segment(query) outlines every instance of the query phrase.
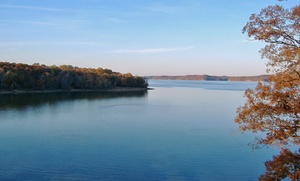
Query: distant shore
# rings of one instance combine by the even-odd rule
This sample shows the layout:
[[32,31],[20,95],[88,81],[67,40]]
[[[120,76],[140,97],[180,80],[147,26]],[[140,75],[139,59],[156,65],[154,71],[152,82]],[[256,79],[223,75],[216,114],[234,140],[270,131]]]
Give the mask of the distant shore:
[[268,75],[249,76],[223,76],[205,75],[192,75],[174,76],[168,76],[162,75],[164,76],[145,76],[146,79],[163,80],[193,80],[212,81],[246,81],[251,82],[264,81],[268,81]]
[[137,92],[141,91],[154,90],[151,88],[127,88],[119,87],[121,88],[105,89],[78,89],[60,90],[10,90],[12,91],[4,90],[0,90],[0,94],[23,94],[40,93],[51,93],[68,92]]

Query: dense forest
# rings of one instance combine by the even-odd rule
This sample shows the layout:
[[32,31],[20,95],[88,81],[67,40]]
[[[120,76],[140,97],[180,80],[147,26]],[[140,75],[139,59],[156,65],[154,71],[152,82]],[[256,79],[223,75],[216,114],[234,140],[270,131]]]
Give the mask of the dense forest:
[[31,65],[19,63],[0,62],[0,91],[11,90],[59,90],[82,89],[98,90],[99,89],[111,89],[119,87],[136,88],[147,88],[148,84],[144,78],[136,76],[131,76],[133,75],[129,73],[125,74],[118,73],[108,69],[96,68],[98,69],[90,68],[81,68],[75,67],[70,65],[52,66],[41,65],[37,63]]

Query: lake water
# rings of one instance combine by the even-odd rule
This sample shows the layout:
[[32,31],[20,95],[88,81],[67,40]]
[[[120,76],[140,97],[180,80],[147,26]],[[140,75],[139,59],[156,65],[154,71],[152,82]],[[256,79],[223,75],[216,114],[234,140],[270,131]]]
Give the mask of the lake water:
[[147,92],[133,93],[60,93],[17,95],[0,95],[0,180],[232,180],[256,180],[259,175],[265,171],[264,162],[277,152],[271,149],[262,149],[253,151],[247,144],[253,140],[255,136],[251,133],[241,134],[233,120],[236,113],[236,108],[244,102],[243,95],[245,88],[254,88],[257,83],[241,82],[226,82],[149,80],[150,87],[155,89]]

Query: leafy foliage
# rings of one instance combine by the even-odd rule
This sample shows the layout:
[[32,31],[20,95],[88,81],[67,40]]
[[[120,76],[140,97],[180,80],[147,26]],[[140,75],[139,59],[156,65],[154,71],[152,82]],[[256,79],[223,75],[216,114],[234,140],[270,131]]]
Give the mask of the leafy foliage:
[[48,66],[37,64],[30,65],[18,63],[0,62],[0,90],[57,90],[80,89],[107,89],[119,87],[147,88],[148,84],[142,77],[133,76],[130,74],[121,74],[108,69],[96,68],[98,69],[86,68],[82,68],[74,67],[70,65],[54,66]]
[[260,176],[259,180],[280,180],[288,177],[292,180],[300,180],[300,156],[299,152],[293,152],[289,151],[290,148],[299,146],[300,142],[300,48],[300,5],[294,7],[290,9],[286,9],[278,5],[263,8],[260,13],[251,15],[250,20],[243,29],[244,34],[246,32],[251,39],[267,42],[267,45],[260,51],[263,58],[268,59],[267,67],[267,71],[271,73],[266,83],[259,82],[254,90],[247,89],[245,93],[246,100],[245,104],[237,109],[237,115],[234,121],[239,124],[242,131],[262,132],[266,135],[258,139],[254,145],[255,148],[261,145],[270,145],[279,147],[281,150],[280,155],[273,157],[273,160],[265,162],[266,169],[266,173]]
[[244,32],[248,32],[248,36],[257,40],[261,40],[268,43],[261,51],[263,57],[269,60],[268,64],[269,70],[273,73],[269,78],[268,83],[259,83],[255,90],[248,90],[244,93],[247,100],[244,106],[238,108],[235,122],[239,124],[242,131],[262,132],[266,132],[266,137],[259,140],[257,144],[264,144],[280,146],[291,145],[299,145],[300,141],[300,55],[300,5],[289,10],[277,5],[275,6],[270,6],[262,10],[259,15],[253,14],[250,18],[250,22],[247,23],[243,30]]

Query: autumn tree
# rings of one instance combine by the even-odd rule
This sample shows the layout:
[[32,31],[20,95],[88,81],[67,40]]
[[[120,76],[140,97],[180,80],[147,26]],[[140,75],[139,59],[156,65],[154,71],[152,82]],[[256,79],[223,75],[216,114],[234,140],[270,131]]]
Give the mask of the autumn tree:
[[[91,68],[84,68],[74,67],[70,65],[52,66],[47,66],[36,63],[32,65],[11,63],[7,62],[0,62],[0,91],[13,90],[59,90],[82,89],[98,90],[103,89],[110,89],[118,87],[146,88],[147,88],[148,84],[144,78],[136,76],[126,76],[129,74],[123,74],[116,72],[111,71],[113,70],[99,68],[95,69]],[[125,80],[125,84],[120,84],[121,80]]]
[[[262,9],[260,13],[251,15],[249,21],[243,29],[243,33],[247,33],[249,38],[265,42],[266,46],[260,50],[262,58],[268,59],[267,70],[270,74],[268,82],[260,82],[254,90],[247,89],[245,93],[246,100],[245,104],[237,109],[237,114],[235,121],[239,126],[242,131],[250,131],[255,133],[260,132],[265,133],[263,137],[258,138],[254,145],[256,147],[263,145],[270,145],[278,147],[282,150],[294,147],[298,147],[300,143],[300,52],[300,4],[289,9],[286,9],[279,5],[275,5]],[[299,167],[297,167],[290,175],[294,173],[299,173]],[[299,179],[300,175],[294,174],[293,180]],[[288,154],[282,151],[280,159]],[[261,176],[261,180],[267,180],[266,177]],[[291,153],[297,156],[298,152]],[[291,156],[288,158],[297,158]]]

